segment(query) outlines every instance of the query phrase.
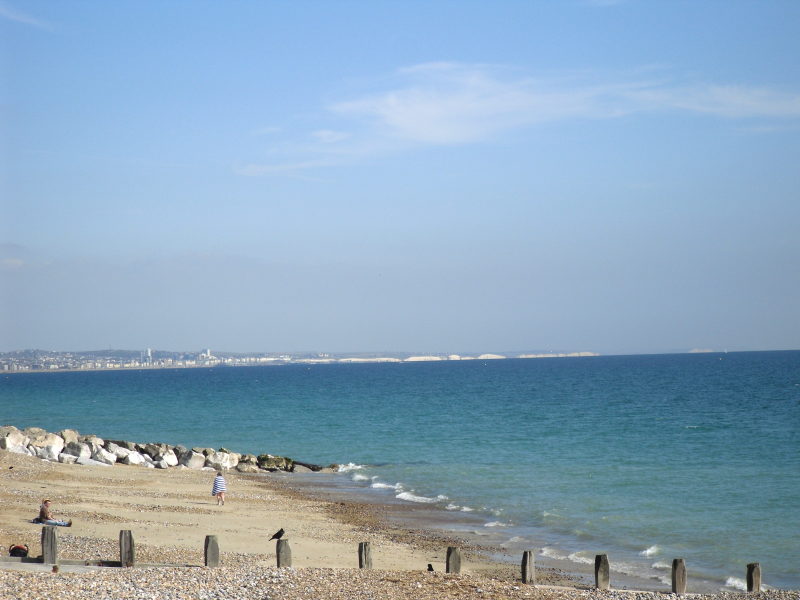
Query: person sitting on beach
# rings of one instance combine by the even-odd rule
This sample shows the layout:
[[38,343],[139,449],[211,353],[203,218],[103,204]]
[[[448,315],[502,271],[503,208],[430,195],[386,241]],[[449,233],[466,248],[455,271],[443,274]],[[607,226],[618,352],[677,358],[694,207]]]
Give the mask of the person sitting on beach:
[[224,505],[225,501],[226,483],[224,478],[222,472],[218,472],[213,482],[212,495],[216,497],[219,505],[221,504]]
[[72,527],[72,520],[66,521],[54,519],[50,510],[51,502],[49,499],[44,499],[40,507],[39,521],[45,525],[69,527]]

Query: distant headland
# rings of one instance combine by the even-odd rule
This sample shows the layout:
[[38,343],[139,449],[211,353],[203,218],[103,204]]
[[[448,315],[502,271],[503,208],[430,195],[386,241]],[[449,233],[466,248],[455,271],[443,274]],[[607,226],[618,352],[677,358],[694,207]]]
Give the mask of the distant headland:
[[246,353],[212,352],[210,348],[197,352],[177,352],[148,349],[143,351],[123,350],[66,351],[26,350],[0,353],[0,372],[39,372],[194,368],[262,366],[269,365],[308,364],[397,363],[478,360],[500,360],[510,358],[532,359],[537,358],[582,357],[600,356],[596,353],[584,351],[576,352],[510,353],[503,354],[487,353],[470,355],[452,354],[370,353],[331,354],[327,353]]

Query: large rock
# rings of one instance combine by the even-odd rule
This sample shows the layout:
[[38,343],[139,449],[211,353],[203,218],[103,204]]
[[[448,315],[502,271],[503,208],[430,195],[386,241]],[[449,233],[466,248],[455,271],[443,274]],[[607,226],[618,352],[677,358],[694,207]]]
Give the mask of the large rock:
[[75,456],[79,458],[84,458],[88,459],[91,457],[92,451],[91,447],[87,444],[80,442],[70,442],[65,445],[62,453],[69,454]]
[[133,442],[126,441],[120,440],[108,440],[107,438],[105,446],[107,450],[109,448],[109,444],[113,444],[119,447],[124,448],[130,451],[137,451],[137,444]]
[[183,454],[180,459],[180,464],[189,468],[194,469],[200,469],[205,466],[206,458],[203,454],[191,451],[187,451],[189,452]]
[[129,465],[137,465],[139,466],[148,464],[144,456],[138,452],[132,451],[128,451],[128,454],[123,457],[119,459],[119,462]]
[[105,442],[103,439],[93,434],[88,434],[90,435],[85,435],[79,436],[79,441],[85,443],[92,445],[104,446]]
[[168,467],[176,467],[179,463],[178,459],[172,449],[170,449],[162,455],[162,460],[167,463]]
[[309,473],[314,472],[309,468],[303,465],[295,463],[292,467],[292,472],[297,473]]
[[191,451],[202,454],[207,457],[208,456],[215,453],[216,452],[213,448],[193,447]]
[[287,471],[291,469],[293,460],[285,457],[269,455],[271,454],[262,454],[257,457],[258,466],[262,469],[272,471],[283,470]]
[[64,439],[55,434],[47,433],[44,435],[39,435],[31,439],[28,447],[34,454],[40,458],[53,461],[57,461],[59,455],[62,451],[65,445]]
[[260,469],[258,468],[257,464],[240,462],[236,465],[236,470],[243,473],[254,473],[259,472]]
[[76,443],[80,441],[80,434],[75,430],[69,429],[65,429],[58,432],[58,435],[64,440],[65,444],[72,442]]
[[29,427],[25,429],[24,428],[23,433],[30,438],[33,438],[46,435],[49,433],[46,430],[38,427]]
[[215,452],[206,457],[205,465],[217,470],[227,470],[236,467],[239,461],[239,454],[235,453]]
[[110,450],[107,445],[106,449],[113,452],[116,457],[118,462],[123,461],[121,460],[130,455],[133,451],[126,448],[121,447],[114,445],[114,450]]
[[5,426],[0,426],[0,437],[5,437],[9,432],[14,431],[19,431],[17,427],[12,425],[3,425]]
[[58,462],[66,464],[73,464],[77,461],[78,457],[68,454],[61,453],[58,457]]
[[30,441],[29,437],[14,427],[9,426],[1,428],[4,430],[4,435],[0,432],[0,449],[2,449],[21,454],[30,454],[27,448]]
[[116,464],[117,458],[115,454],[98,445],[93,445],[92,451],[91,458],[96,461],[109,465]]
[[144,453],[150,457],[154,463],[161,461],[165,461],[170,466],[177,466],[178,462],[172,447],[166,444],[155,444],[151,443],[144,446]]

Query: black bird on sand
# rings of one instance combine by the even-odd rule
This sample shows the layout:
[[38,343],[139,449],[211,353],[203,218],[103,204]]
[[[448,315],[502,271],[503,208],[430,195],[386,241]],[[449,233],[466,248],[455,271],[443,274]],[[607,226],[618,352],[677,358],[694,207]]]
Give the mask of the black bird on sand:
[[427,571],[432,572],[434,571],[432,564],[428,563],[427,567]]
[[271,537],[269,541],[274,540],[280,539],[284,534],[285,532],[283,528],[281,528]]

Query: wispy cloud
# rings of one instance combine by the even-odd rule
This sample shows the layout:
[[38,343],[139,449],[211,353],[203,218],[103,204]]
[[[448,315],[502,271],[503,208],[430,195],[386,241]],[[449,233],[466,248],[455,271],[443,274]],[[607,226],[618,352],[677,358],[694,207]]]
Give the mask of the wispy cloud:
[[600,81],[589,76],[572,74],[542,78],[530,77],[513,68],[491,65],[440,62],[421,64],[401,69],[382,84],[383,88],[333,103],[323,109],[322,119],[335,126],[317,129],[272,148],[273,155],[286,157],[286,163],[251,165],[237,170],[244,175],[272,175],[344,163],[424,145],[460,145],[484,142],[504,134],[540,124],[570,119],[618,119],[633,114],[647,112],[692,113],[727,119],[796,119],[800,117],[800,94],[771,88],[709,83],[676,83],[664,72]]
[[0,0],[0,18],[48,30],[52,29],[52,26],[48,23],[24,13],[14,8],[6,2]]

